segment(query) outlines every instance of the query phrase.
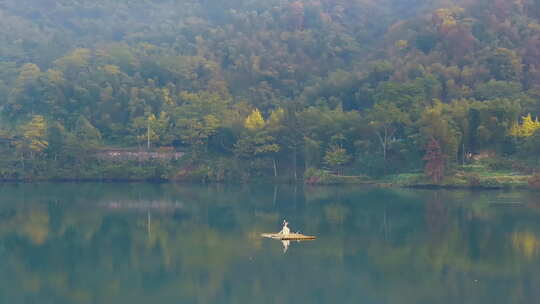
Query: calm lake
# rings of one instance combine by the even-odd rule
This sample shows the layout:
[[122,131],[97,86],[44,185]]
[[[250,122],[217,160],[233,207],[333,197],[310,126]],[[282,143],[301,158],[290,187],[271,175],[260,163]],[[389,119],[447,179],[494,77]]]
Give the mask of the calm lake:
[[[53,184],[0,184],[0,303],[78,304],[83,303],[145,304],[152,303],[456,303],[538,303],[540,296],[540,194],[526,191],[448,191],[339,187],[249,186],[150,184],[67,183]],[[282,219],[288,219],[292,231],[317,236],[315,241],[283,243],[275,240],[262,239],[259,233],[280,231]]]

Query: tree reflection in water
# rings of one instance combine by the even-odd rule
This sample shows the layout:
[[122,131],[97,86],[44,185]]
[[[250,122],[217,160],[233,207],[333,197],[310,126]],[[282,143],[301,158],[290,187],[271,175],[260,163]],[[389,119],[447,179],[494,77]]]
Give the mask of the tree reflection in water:
[[[369,303],[534,303],[540,294],[536,287],[540,282],[540,210],[536,195],[526,192],[480,192],[367,189],[336,187],[299,189],[280,187],[279,199],[274,202],[275,187],[190,186],[139,184],[28,184],[0,186],[0,272],[0,302],[5,303],[186,303],[253,303],[254,298],[259,303],[350,303],[363,299]],[[283,250],[276,250],[277,242],[263,242],[258,235],[285,217],[296,225],[321,237],[317,242],[305,242],[289,251],[290,241],[282,242]],[[505,202],[521,202],[511,206]]]

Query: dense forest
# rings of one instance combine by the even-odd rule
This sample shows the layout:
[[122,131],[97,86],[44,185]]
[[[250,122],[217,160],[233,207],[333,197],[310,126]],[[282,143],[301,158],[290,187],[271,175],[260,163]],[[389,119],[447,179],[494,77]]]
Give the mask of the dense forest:
[[[482,158],[485,168],[531,174],[540,166],[540,63],[540,2],[536,0],[177,0],[94,1],[5,0],[0,3],[0,123],[0,179],[187,179],[213,181],[247,181],[262,177],[317,182],[327,175],[377,177],[416,172],[436,183],[467,170]],[[185,156],[176,160],[111,161],[98,158],[98,152],[110,150],[131,151],[184,152]],[[466,179],[473,184],[478,177],[470,172]]]

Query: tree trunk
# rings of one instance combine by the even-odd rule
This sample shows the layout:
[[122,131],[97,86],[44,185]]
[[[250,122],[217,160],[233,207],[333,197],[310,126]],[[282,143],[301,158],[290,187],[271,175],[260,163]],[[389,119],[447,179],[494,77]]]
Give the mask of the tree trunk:
[[385,126],[384,129],[384,137],[377,130],[375,133],[379,139],[381,145],[383,149],[383,158],[384,170],[384,174],[386,174],[386,161],[387,157],[388,139],[388,127]]
[[385,164],[386,162],[387,146],[387,144],[386,143],[387,142],[383,143],[383,158]]
[[386,126],[384,130],[385,131],[384,140],[384,148],[383,146],[384,151],[383,153],[384,155],[384,159],[385,169],[386,171],[386,160],[387,154],[388,138],[388,134]]

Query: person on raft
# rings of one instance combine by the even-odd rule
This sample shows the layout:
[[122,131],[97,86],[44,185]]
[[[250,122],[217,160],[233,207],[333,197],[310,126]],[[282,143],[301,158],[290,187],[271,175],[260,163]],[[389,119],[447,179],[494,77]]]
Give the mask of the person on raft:
[[283,227],[281,231],[280,230],[279,234],[290,234],[290,230],[288,226],[288,223],[285,219],[283,222]]

